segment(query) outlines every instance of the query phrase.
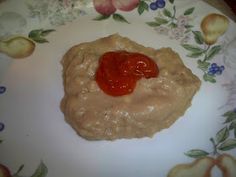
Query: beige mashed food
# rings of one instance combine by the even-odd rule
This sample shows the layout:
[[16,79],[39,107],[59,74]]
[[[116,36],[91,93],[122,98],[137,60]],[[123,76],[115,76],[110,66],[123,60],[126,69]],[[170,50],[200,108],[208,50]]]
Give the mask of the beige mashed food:
[[[64,56],[62,61],[63,69],[63,78],[65,95],[61,103],[61,109],[65,116],[66,121],[73,127],[80,136],[90,140],[112,140],[122,138],[132,138],[151,137],[157,132],[172,125],[179,117],[183,115],[186,110],[191,104],[192,99],[194,95],[200,88],[200,80],[182,62],[178,54],[169,48],[164,48],[157,50],[143,46],[127,38],[115,34],[113,35],[90,42],[82,43],[71,48]],[[124,50],[130,52],[138,52],[148,56],[154,60],[157,64],[159,69],[159,77],[147,79],[143,78],[138,81],[133,93],[127,95],[115,97],[106,94],[100,89],[95,80],[95,74],[98,67],[98,62],[101,55],[109,51]]]

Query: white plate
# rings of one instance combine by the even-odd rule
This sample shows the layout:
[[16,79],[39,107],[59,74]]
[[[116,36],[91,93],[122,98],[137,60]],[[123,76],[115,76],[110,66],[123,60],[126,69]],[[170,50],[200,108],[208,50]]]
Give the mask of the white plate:
[[[204,55],[197,58],[186,57],[189,52],[181,45],[185,37],[185,44],[190,44],[203,48],[204,44],[197,44],[192,32],[182,33],[188,29],[178,27],[171,30],[166,24],[160,25],[168,31],[160,32],[161,28],[148,26],[146,22],[155,21],[154,17],[170,19],[164,15],[164,9],[144,11],[140,16],[137,12],[137,8],[128,12],[117,10],[116,13],[122,15],[130,24],[114,20],[112,16],[105,20],[97,21],[93,19],[99,15],[94,9],[92,1],[53,1],[20,1],[8,0],[0,3],[0,26],[5,27],[0,29],[1,38],[19,34],[27,37],[30,31],[36,29],[56,29],[44,37],[50,42],[41,44],[35,42],[36,48],[32,55],[27,58],[19,60],[0,54],[0,86],[6,87],[6,91],[0,95],[0,122],[6,126],[0,133],[0,137],[3,141],[0,145],[0,163],[8,167],[13,175],[23,163],[25,168],[18,175],[25,176],[31,176],[38,167],[37,176],[60,177],[105,177],[112,176],[121,177],[166,176],[172,168],[178,164],[194,162],[196,160],[184,154],[192,149],[200,149],[210,153],[208,156],[216,158],[220,154],[225,153],[235,158],[236,139],[234,133],[236,129],[228,130],[230,125],[236,118],[234,110],[236,106],[236,85],[235,60],[229,57],[236,54],[232,43],[228,45],[236,35],[236,25],[231,20],[228,30],[210,49],[219,44],[223,49],[208,62],[226,67],[222,74],[215,77],[216,83],[212,83],[203,79],[204,72],[198,67],[197,60],[203,60]],[[151,138],[109,141],[87,141],[78,136],[72,128],[64,121],[64,117],[59,108],[60,101],[63,96],[62,73],[62,67],[60,61],[64,53],[72,46],[82,42],[94,40],[114,33],[118,33],[146,46],[155,48],[170,47],[179,53],[184,62],[202,81],[201,89],[195,96],[192,102],[192,106],[187,110],[183,117],[179,118],[170,128],[157,133]],[[173,14],[173,6],[176,6],[176,17],[191,26],[193,31],[200,31],[200,23],[203,17],[212,12],[219,13],[217,10],[200,1],[185,0],[172,3],[167,0],[166,7]],[[213,155],[213,147],[210,138],[220,141],[218,148],[219,154]],[[232,120],[224,125],[224,121],[231,115],[221,116],[225,113],[231,111]],[[221,170],[215,166],[212,172],[215,176],[221,176]],[[144,1],[149,5],[150,1]],[[195,8],[191,13],[191,7]],[[186,9],[190,9],[187,14]]]

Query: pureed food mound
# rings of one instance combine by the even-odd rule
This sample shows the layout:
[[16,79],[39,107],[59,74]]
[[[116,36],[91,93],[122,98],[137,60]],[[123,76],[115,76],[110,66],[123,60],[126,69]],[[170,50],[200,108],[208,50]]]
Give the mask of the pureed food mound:
[[[90,140],[112,140],[122,138],[132,138],[151,137],[157,132],[172,125],[186,110],[191,104],[192,99],[194,95],[200,88],[200,81],[183,63],[178,54],[169,48],[164,48],[157,50],[143,46],[127,38],[115,34],[113,35],[90,42],[82,43],[71,48],[65,55],[62,61],[63,69],[63,75],[65,95],[61,103],[61,109],[65,116],[66,121],[73,127],[80,136]],[[135,53],[149,58],[156,64],[158,73],[152,77],[145,77],[145,69],[140,69],[135,64],[130,67],[126,68],[127,72],[131,71],[141,73],[142,77],[139,77],[135,82],[133,90],[127,93],[119,95],[113,95],[108,93],[101,87],[96,79],[100,65],[101,57],[108,52],[126,52],[131,55]],[[113,80],[108,78],[108,84],[118,82],[118,88],[122,79]],[[109,76],[112,70],[102,72]],[[120,77],[120,70],[118,75],[115,74],[115,79]],[[152,69],[156,67],[152,63]],[[134,71],[131,67],[135,67]],[[145,63],[141,66],[146,66]]]

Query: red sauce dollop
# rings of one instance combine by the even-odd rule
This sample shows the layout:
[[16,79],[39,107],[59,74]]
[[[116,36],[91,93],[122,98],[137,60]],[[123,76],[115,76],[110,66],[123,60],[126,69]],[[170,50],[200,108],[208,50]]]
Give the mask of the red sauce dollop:
[[113,96],[120,96],[132,93],[136,85],[136,82],[143,77],[149,79],[147,78],[157,77],[159,72],[157,64],[153,60],[147,56],[139,53],[134,53],[123,51],[111,51],[113,52],[108,52],[102,55],[99,61],[99,66],[96,72],[96,81],[99,87],[107,94]]

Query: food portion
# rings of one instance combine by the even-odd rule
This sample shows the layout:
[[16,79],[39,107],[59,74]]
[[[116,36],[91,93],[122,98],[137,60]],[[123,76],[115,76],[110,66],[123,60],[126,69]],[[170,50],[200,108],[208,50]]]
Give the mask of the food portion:
[[[157,50],[143,46],[127,38],[115,34],[95,41],[82,43],[71,48],[65,55],[62,61],[63,69],[63,78],[65,95],[61,103],[61,109],[65,116],[66,121],[73,127],[80,136],[90,140],[103,140],[101,139],[112,140],[122,138],[132,138],[151,137],[157,132],[172,125],[186,110],[191,104],[192,98],[198,90],[200,86],[200,80],[186,67],[185,67],[178,54],[169,48],[164,48]],[[116,93],[113,89],[114,84],[123,87],[133,88],[128,93],[122,94],[115,95],[109,94],[109,92]],[[113,67],[114,64],[112,58],[118,61],[117,66]],[[104,64],[104,56],[109,58]],[[101,73],[105,73],[105,78],[100,76]],[[142,61],[140,67],[136,61]],[[112,74],[112,79],[107,78]],[[108,87],[107,91],[102,87]],[[115,54],[116,57],[109,57]],[[137,76],[138,72],[142,76]],[[123,83],[129,83],[130,85],[126,85]],[[131,80],[134,79],[135,83]],[[127,59],[121,59],[122,57]],[[127,79],[124,73],[126,73]]]
[[146,56],[142,54],[138,53],[133,53],[125,51],[116,51],[114,52],[108,52],[102,55],[100,59],[98,68],[96,72],[96,81],[98,85],[103,91],[109,95],[114,96],[120,96],[132,93],[135,87],[138,80],[144,77],[145,78],[157,77],[158,73],[158,69],[157,65],[153,60]]

